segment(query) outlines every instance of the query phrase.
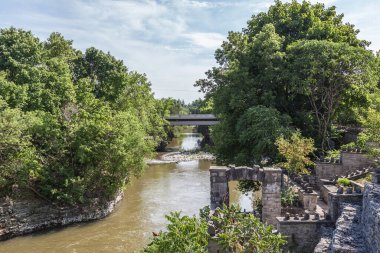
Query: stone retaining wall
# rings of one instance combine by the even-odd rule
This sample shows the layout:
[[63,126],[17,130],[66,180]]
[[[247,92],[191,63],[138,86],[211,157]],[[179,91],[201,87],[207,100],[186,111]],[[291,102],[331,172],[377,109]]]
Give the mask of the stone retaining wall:
[[[318,179],[330,179],[335,178],[336,174],[337,176],[346,174],[345,169],[344,171],[342,163],[319,162],[318,162],[316,164],[316,175]],[[320,182],[319,181],[319,186],[323,185]]]
[[331,218],[331,220],[335,222],[339,217],[341,215],[342,209],[343,204],[352,204],[361,205],[363,200],[363,195],[362,193],[358,193],[348,194],[347,193],[339,194],[335,192],[329,192],[328,195],[328,212]]
[[361,207],[360,205],[346,204],[347,203],[341,205],[341,214],[336,223],[336,228],[333,233],[331,242],[330,251],[332,253],[341,253],[345,252],[358,253],[367,253],[368,251],[365,245],[362,230],[362,224],[360,224]]
[[365,187],[363,198],[362,214],[361,219],[362,227],[362,231],[367,248],[369,253],[380,252],[380,186],[376,184],[367,184]]
[[322,186],[322,184],[319,180],[322,179],[333,179],[337,176],[340,177],[345,176],[351,173],[353,173],[360,169],[371,167],[373,163],[373,158],[369,157],[368,154],[361,152],[346,151],[342,151],[340,160],[331,160],[316,162],[316,175],[318,179],[318,186]]
[[369,157],[368,154],[360,152],[360,153],[355,152],[343,151],[341,153],[341,159],[343,167],[343,168],[348,171],[345,173],[348,173],[355,172],[357,169],[369,167],[371,166],[373,162],[373,158]]
[[325,220],[311,220],[313,219],[305,220],[300,219],[295,221],[292,217],[288,220],[285,220],[285,217],[277,217],[278,224],[277,227],[278,232],[282,235],[285,236],[288,243],[286,247],[287,247],[285,252],[303,253],[308,252],[312,252],[320,240],[321,236],[321,228],[324,226],[331,226],[333,222]]

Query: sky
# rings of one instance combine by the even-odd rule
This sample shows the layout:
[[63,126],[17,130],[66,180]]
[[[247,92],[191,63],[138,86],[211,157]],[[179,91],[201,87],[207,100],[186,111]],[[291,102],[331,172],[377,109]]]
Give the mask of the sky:
[[[203,96],[194,85],[195,81],[205,77],[204,72],[216,65],[214,58],[214,52],[226,38],[229,31],[239,31],[246,26],[247,21],[252,15],[267,10],[274,0],[122,0],[0,0],[0,29],[12,26],[29,30],[43,41],[53,32],[59,32],[67,39],[73,40],[74,47],[83,51],[92,46],[110,53],[119,59],[123,60],[129,70],[145,73],[152,84],[152,89],[157,98],[170,97],[181,99],[188,103]],[[344,21],[354,24],[361,31],[358,37],[372,42],[370,49],[376,51],[380,50],[380,35],[379,31],[380,17],[378,13],[380,9],[380,0],[311,0],[312,3],[321,2],[328,6],[336,5],[338,13],[345,13]]]

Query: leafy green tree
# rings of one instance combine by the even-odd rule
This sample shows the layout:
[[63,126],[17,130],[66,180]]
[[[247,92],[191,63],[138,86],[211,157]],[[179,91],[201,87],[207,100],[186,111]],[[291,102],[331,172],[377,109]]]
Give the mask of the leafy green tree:
[[[290,119],[287,115],[282,115],[275,109],[262,106],[250,107],[232,126],[227,125],[224,120],[214,128],[214,134],[215,150],[217,151],[218,157],[223,163],[234,163],[238,165],[250,165],[259,164],[264,160],[276,158],[277,154],[277,150],[274,143],[277,138],[282,135],[288,136],[291,132],[289,128],[290,123]],[[230,127],[236,128],[230,130]],[[227,133],[230,135],[223,135]]]
[[369,155],[374,158],[378,166],[380,163],[380,150],[379,146],[380,140],[380,112],[373,108],[369,108],[365,116],[361,116],[361,121],[364,127],[364,131],[359,134],[358,139],[358,144],[363,147],[369,151]]
[[370,107],[365,118],[362,118],[362,123],[365,128],[363,134],[365,134],[368,140],[375,142],[380,143],[380,113],[378,110],[371,108]]
[[1,162],[0,188],[2,195],[11,193],[10,189],[15,186],[32,191],[40,197],[63,204],[77,205],[81,204],[98,203],[113,197],[131,177],[140,175],[144,167],[144,158],[151,155],[155,145],[161,141],[164,136],[164,118],[168,113],[168,107],[161,101],[155,99],[151,90],[150,84],[145,75],[129,71],[122,61],[118,60],[108,53],[92,48],[83,53],[72,47],[72,41],[65,39],[60,33],[52,33],[46,41],[42,42],[30,32],[14,28],[0,29],[0,115],[0,134],[4,134],[0,144]]
[[329,145],[329,138],[331,134],[331,127],[338,111],[352,111],[351,108],[364,107],[368,107],[370,101],[368,98],[369,91],[376,88],[375,61],[372,53],[362,48],[349,46],[345,43],[337,43],[326,41],[311,40],[307,41],[295,42],[288,47],[287,51],[293,78],[294,86],[303,90],[303,92],[308,98],[312,114],[316,122],[318,135],[321,145],[322,150],[332,149]]
[[[343,15],[336,13],[335,7],[326,7],[322,4],[312,4],[306,1],[301,3],[294,1],[287,3],[276,1],[268,11],[253,15],[242,32],[230,32],[227,39],[215,53],[218,66],[206,72],[207,79],[198,80],[195,85],[206,94],[206,99],[212,99],[214,103],[214,113],[222,120],[213,133],[216,146],[216,154],[223,160],[233,162],[238,157],[238,163],[250,164],[254,160],[259,160],[257,154],[268,155],[267,146],[257,147],[254,158],[250,151],[255,144],[243,146],[239,141],[240,133],[237,129],[242,117],[252,108],[262,106],[275,110],[282,116],[291,118],[284,127],[300,129],[305,136],[315,138],[317,148],[325,150],[331,147],[332,129],[331,125],[344,121],[344,113],[359,107],[368,107],[370,95],[376,90],[375,85],[379,78],[374,61],[374,55],[366,49],[369,43],[356,37],[359,32],[353,25],[343,22]],[[271,160],[276,161],[276,154],[271,153]],[[330,96],[328,101],[323,98],[326,94]],[[226,140],[224,144],[217,140]]]
[[202,99],[200,98],[195,100],[188,105],[187,106],[190,112],[190,114],[211,114],[212,112],[213,103],[211,99]]
[[36,151],[31,142],[31,137],[28,132],[28,123],[33,120],[31,115],[24,114],[20,109],[15,109],[9,108],[5,101],[0,98],[0,196],[4,196],[11,193],[13,187],[22,188],[28,186],[29,174],[29,170],[37,170],[41,167]]

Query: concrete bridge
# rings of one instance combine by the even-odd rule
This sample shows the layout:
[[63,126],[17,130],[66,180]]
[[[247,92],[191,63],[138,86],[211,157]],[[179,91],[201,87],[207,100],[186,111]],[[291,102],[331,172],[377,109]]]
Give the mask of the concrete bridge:
[[191,114],[187,115],[172,115],[165,119],[170,122],[170,125],[175,126],[181,126],[179,125],[188,126],[210,126],[215,125],[219,123],[219,120],[212,114]]

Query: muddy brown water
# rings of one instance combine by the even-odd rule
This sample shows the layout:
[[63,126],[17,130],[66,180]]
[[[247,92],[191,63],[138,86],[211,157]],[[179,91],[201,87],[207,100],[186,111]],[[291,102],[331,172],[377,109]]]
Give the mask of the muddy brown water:
[[[125,189],[125,197],[111,215],[101,220],[88,223],[77,224],[63,228],[33,234],[12,239],[0,243],[0,253],[46,253],[63,252],[78,253],[101,252],[133,252],[142,250],[152,237],[152,231],[159,231],[165,228],[167,222],[164,215],[172,211],[179,211],[187,215],[197,215],[200,208],[209,205],[209,192],[210,188],[209,177],[209,169],[211,161],[196,161],[182,162],[175,164],[166,164],[150,165],[141,177],[132,181]],[[187,133],[169,143],[171,148],[178,148],[189,150],[196,148],[201,137],[197,134]],[[231,202],[240,203],[244,209],[250,209],[249,197],[241,194],[236,190],[232,190],[230,196]],[[231,182],[230,187],[236,187],[236,182]]]

